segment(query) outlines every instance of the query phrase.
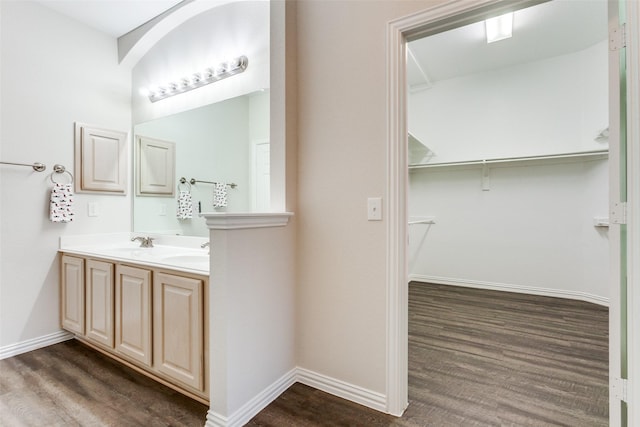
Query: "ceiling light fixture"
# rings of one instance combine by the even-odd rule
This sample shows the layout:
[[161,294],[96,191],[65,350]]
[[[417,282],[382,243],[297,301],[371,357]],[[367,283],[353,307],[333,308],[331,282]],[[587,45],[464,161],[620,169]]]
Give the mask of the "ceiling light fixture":
[[193,74],[189,77],[184,77],[165,84],[142,90],[141,92],[147,95],[151,102],[156,102],[163,99],[201,87],[237,74],[244,72],[248,65],[248,59],[245,55],[206,69],[202,72]]
[[491,43],[512,37],[513,21],[513,12],[511,12],[500,16],[488,19],[485,22],[487,43]]

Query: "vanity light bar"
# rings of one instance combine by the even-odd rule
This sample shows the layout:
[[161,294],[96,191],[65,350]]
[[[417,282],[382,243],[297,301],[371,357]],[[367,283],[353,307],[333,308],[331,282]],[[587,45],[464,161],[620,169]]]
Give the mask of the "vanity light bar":
[[237,74],[244,72],[248,65],[248,58],[244,55],[226,62],[223,62],[214,67],[207,68],[202,73],[195,73],[189,77],[184,77],[176,81],[168,83],[158,87],[150,88],[146,91],[150,101],[154,102],[201,87]]

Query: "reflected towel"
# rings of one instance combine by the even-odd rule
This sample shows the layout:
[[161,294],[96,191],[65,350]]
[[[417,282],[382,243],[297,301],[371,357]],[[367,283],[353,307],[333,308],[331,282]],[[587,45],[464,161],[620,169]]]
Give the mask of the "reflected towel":
[[227,207],[228,202],[227,201],[227,188],[226,190],[227,185],[224,183],[216,183],[214,186],[213,204],[214,208]]
[[60,223],[67,223],[72,221],[74,214],[72,210],[73,204],[73,189],[72,184],[65,184],[55,183],[51,191],[50,200],[50,213],[49,218],[51,222]]
[[177,219],[181,220],[193,218],[193,209],[192,196],[189,191],[179,191],[178,199],[177,204]]

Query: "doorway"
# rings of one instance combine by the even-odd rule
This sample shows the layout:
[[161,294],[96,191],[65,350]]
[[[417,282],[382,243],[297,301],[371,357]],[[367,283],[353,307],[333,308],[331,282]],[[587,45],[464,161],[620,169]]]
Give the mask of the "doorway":
[[[487,2],[470,8],[459,4],[439,6],[418,14],[389,23],[389,54],[388,81],[395,82],[389,85],[390,114],[389,127],[391,146],[388,165],[389,177],[389,195],[388,199],[389,219],[389,258],[392,265],[398,265],[389,269],[388,283],[389,319],[388,359],[390,363],[388,371],[388,411],[399,415],[406,406],[406,373],[405,357],[407,312],[403,307],[407,307],[407,289],[406,285],[408,252],[404,238],[407,234],[407,219],[409,215],[407,207],[406,178],[407,156],[406,137],[408,130],[406,124],[407,111],[406,74],[403,61],[407,54],[407,42],[438,33],[467,24],[530,6],[533,2],[512,1],[499,3]],[[612,317],[618,316],[617,307],[612,307]]]
[[[496,41],[488,40],[490,20],[480,21],[407,43],[409,155],[409,278],[413,280],[586,300],[599,304],[608,305],[608,130],[608,41],[606,0],[583,2],[555,0],[499,16],[511,30],[509,37]],[[572,37],[560,37],[566,32]]]

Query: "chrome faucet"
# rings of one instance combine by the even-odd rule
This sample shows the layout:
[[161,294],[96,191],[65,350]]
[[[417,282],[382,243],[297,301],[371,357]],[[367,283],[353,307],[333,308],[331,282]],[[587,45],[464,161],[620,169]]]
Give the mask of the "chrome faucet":
[[132,242],[136,241],[140,241],[141,242],[140,247],[147,248],[152,248],[153,246],[153,242],[154,238],[150,237],[145,237],[139,236],[131,239]]

